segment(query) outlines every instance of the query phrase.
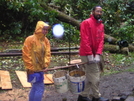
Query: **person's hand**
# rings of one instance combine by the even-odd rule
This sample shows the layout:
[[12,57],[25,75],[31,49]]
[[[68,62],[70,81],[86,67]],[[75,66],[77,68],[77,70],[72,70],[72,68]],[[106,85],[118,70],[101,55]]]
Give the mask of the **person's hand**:
[[94,63],[94,59],[93,55],[88,55],[87,57],[89,65],[90,63]]
[[33,74],[35,72],[29,69],[27,69],[27,74]]
[[100,62],[100,55],[96,54],[98,55],[95,55],[94,60],[96,62]]

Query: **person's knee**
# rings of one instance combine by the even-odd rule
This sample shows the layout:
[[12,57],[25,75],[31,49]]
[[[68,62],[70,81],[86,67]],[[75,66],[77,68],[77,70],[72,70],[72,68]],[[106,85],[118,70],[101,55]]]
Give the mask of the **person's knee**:
[[94,85],[98,86],[100,81],[101,80],[97,79],[95,80],[91,80],[88,82],[92,85]]

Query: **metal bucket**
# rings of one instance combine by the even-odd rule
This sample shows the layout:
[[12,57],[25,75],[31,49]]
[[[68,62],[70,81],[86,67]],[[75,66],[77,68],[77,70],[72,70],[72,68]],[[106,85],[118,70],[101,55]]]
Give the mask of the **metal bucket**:
[[69,78],[68,76],[69,80],[69,87],[71,92],[75,94],[79,94],[84,90],[85,84],[85,78],[86,80],[85,72],[83,71],[78,70],[74,70],[70,72],[69,73]]
[[60,71],[56,71],[53,75],[53,79],[56,91],[59,93],[64,93],[68,91],[69,90],[68,85],[67,75],[67,71],[61,70]]

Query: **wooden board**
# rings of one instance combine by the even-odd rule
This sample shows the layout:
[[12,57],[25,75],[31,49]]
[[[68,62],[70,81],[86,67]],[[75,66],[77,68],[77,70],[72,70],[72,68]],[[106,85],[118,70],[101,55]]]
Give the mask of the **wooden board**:
[[0,77],[0,89],[2,87],[1,84],[1,74]]
[[31,83],[27,82],[27,75],[25,71],[15,71],[23,87],[31,87]]
[[[23,87],[31,87],[31,83],[28,83],[27,80],[27,76],[25,71],[15,71]],[[44,74],[44,79],[45,77],[44,82],[46,84],[53,84],[54,83],[52,78],[52,74]]]
[[9,71],[0,70],[0,74],[1,84],[1,88],[4,89],[12,89],[12,85],[10,77],[10,75]]
[[70,64],[76,64],[81,63],[81,59],[74,59],[76,60],[72,60],[71,59]]
[[54,82],[52,78],[52,74],[44,74],[44,79],[45,77],[44,82],[46,84],[53,84]]

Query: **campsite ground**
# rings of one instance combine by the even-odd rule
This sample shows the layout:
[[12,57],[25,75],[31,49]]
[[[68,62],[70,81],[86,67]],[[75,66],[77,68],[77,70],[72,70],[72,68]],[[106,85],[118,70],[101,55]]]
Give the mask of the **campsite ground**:
[[[126,71],[127,72],[123,71],[125,72],[114,73],[116,74],[105,75],[101,77],[100,86],[100,91],[103,97],[105,97],[111,99],[114,97],[125,95],[133,95],[134,85],[134,72]],[[11,90],[0,90],[0,101],[28,101],[28,95],[30,88],[23,88],[19,83],[14,81],[13,84],[13,89]],[[78,94],[74,94],[69,91],[65,93],[61,94],[56,92],[53,84],[49,85],[45,85],[46,89],[44,94],[43,99],[42,101],[77,101]],[[133,65],[128,67],[127,66],[127,70],[129,69],[130,71],[133,67]],[[134,100],[127,100],[130,101],[134,101]],[[106,70],[105,72],[107,72]]]
[[[105,97],[111,99],[114,97],[125,95],[132,95],[133,97],[134,87],[134,61],[133,63],[134,57],[133,59],[134,55],[133,54],[127,55],[117,54],[113,54],[105,52],[104,54],[105,64],[105,70],[103,74],[102,75],[100,83],[100,91],[103,97]],[[11,67],[13,63],[13,61],[10,61],[12,62],[7,64],[12,68],[5,68],[5,63],[3,68],[0,67],[1,70],[8,70],[11,74],[12,83],[13,87],[11,90],[4,90],[0,89],[0,101],[28,101],[28,96],[30,89],[31,88],[24,88],[21,84],[19,80],[16,76],[14,71],[17,69],[18,70],[25,70],[22,68],[24,68],[23,66],[19,66],[18,68]],[[78,94],[73,94],[73,93],[69,91],[65,93],[61,94],[56,92],[53,84],[49,85],[45,85],[45,92],[43,96],[43,100],[41,101],[77,101]],[[57,65],[60,66],[65,66],[68,61],[68,55],[59,55],[52,57],[52,62],[50,67],[53,67]],[[75,56],[71,56],[71,59],[77,59],[79,58],[78,55],[73,55]],[[12,60],[17,61],[18,59],[19,58],[15,58],[13,59],[11,58]],[[134,101],[134,99],[129,99],[131,100],[125,100],[128,101]],[[8,61],[4,60],[3,59],[4,63]],[[16,66],[16,64],[12,66]],[[60,63],[57,63],[58,62]]]

